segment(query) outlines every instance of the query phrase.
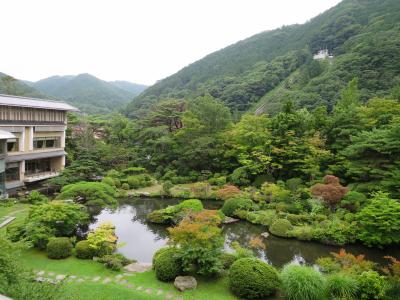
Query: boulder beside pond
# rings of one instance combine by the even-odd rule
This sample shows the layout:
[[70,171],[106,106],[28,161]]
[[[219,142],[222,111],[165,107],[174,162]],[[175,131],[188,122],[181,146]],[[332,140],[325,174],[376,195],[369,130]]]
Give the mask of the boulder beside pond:
[[224,224],[230,224],[236,222],[240,221],[238,220],[240,219],[236,219],[231,217],[225,216],[225,217],[222,222]]
[[190,289],[196,289],[197,285],[197,282],[195,278],[191,276],[179,276],[175,278],[174,285],[179,291],[184,291]]

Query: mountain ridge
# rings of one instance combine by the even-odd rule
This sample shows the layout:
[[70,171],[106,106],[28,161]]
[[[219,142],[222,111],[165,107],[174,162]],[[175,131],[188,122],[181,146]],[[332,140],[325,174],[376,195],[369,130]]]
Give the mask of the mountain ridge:
[[[359,77],[362,100],[377,96],[389,95],[391,88],[400,83],[400,40],[396,37],[400,35],[400,2],[395,0],[344,0],[335,6],[305,23],[286,26],[277,29],[262,32],[210,54],[151,86],[128,105],[126,114],[132,117],[142,117],[154,103],[168,98],[189,99],[208,94],[220,99],[234,111],[246,112],[258,103],[266,108],[266,112],[274,112],[282,101],[288,98],[293,99],[297,106],[312,108],[322,104],[332,108],[340,92],[353,77]],[[328,48],[335,56],[332,65],[313,60],[313,56],[320,48]],[[290,77],[295,72],[300,73],[292,78],[298,82],[290,82],[290,87],[282,91],[279,97],[271,99],[268,94]]]

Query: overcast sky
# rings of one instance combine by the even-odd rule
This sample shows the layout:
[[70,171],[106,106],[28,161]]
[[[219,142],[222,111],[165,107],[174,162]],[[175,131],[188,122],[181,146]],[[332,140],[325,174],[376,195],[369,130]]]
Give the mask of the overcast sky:
[[35,81],[53,75],[66,75],[84,73],[89,73],[105,80],[126,80],[138,83],[151,84],[176,72],[185,66],[213,52],[259,32],[294,23],[303,23],[341,1],[338,0],[139,0],[0,0],[0,40],[0,71],[18,78]]

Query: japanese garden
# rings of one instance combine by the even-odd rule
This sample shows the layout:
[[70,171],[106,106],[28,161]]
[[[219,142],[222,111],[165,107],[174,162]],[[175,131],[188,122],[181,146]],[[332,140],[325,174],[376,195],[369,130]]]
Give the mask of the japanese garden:
[[289,26],[265,32],[216,52],[145,89],[124,105],[114,109],[105,101],[97,105],[83,99],[72,103],[60,96],[54,101],[45,101],[51,93],[0,73],[0,255],[0,294],[15,300],[169,299],[178,300],[272,299],[303,300],[400,299],[400,3],[394,0],[368,1],[344,0],[336,6],[302,25]]

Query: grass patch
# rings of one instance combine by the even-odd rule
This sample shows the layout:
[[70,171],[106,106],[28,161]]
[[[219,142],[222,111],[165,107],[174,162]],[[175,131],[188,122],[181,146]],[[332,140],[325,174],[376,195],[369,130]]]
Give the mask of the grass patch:
[[[122,300],[129,299],[150,299],[165,299],[166,293],[172,293],[174,299],[182,295],[185,300],[203,299],[212,300],[233,300],[238,299],[230,293],[226,277],[215,279],[198,279],[198,286],[196,290],[181,293],[174,288],[173,283],[165,283],[157,280],[154,271],[149,271],[144,273],[138,273],[131,276],[124,277],[129,283],[134,285],[134,288],[129,288],[113,282],[106,284],[99,282],[86,281],[81,283],[73,282],[65,284],[65,291],[66,295],[75,300],[88,300],[117,299]],[[57,274],[74,275],[79,277],[86,276],[90,277],[101,276],[102,280],[106,277],[114,279],[116,275],[124,273],[108,270],[100,263],[90,260],[81,260],[74,257],[58,260],[54,260],[48,259],[45,253],[35,249],[23,250],[20,259],[23,265],[30,269],[41,270],[48,272],[53,272]],[[156,294],[158,289],[162,289],[164,294],[157,296]],[[144,291],[149,288],[153,291],[149,294]],[[135,290],[139,286],[143,287],[142,291]]]

